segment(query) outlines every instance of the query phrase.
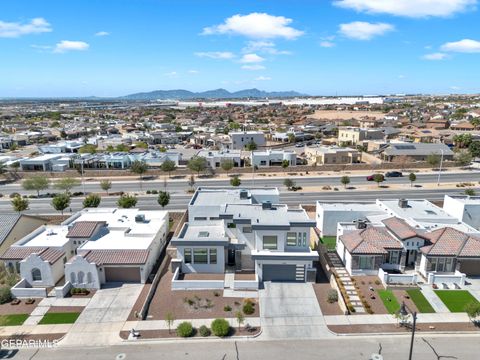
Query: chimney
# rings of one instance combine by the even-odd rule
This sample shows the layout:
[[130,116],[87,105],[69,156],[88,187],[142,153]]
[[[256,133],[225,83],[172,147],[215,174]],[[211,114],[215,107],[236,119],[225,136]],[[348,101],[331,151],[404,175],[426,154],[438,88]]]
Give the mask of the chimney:
[[367,227],[367,221],[362,219],[358,219],[360,220],[357,220],[356,224],[356,228],[359,229],[366,229]]
[[398,204],[399,207],[402,208],[408,208],[408,200],[406,199],[399,199]]

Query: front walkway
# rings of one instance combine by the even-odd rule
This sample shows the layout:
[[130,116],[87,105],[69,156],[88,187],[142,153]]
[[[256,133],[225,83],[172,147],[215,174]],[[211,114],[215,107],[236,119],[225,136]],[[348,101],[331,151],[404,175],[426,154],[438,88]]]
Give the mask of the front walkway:
[[264,288],[259,291],[260,305],[260,319],[262,331],[261,338],[266,339],[307,339],[333,336],[327,328],[313,288],[310,283],[286,283],[264,282]]
[[423,294],[435,311],[437,313],[450,313],[449,309],[446,306],[442,301],[435,293],[431,285],[427,285],[423,284],[424,285],[420,285]]

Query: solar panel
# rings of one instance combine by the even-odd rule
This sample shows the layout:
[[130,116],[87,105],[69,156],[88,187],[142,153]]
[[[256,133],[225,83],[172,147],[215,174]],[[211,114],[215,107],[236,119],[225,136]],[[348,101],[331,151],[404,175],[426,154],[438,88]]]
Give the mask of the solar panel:
[[413,145],[394,145],[395,149],[400,150],[414,150],[417,148]]

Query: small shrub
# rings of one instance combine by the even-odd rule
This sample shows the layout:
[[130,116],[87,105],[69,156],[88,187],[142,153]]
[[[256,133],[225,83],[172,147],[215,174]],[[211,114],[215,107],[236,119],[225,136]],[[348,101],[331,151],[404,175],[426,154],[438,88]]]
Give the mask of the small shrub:
[[338,301],[338,292],[335,290],[333,289],[329,291],[327,297],[327,302],[330,303],[334,303]]
[[219,297],[220,295],[221,294],[217,291],[216,291],[213,293],[215,297]]
[[10,289],[7,287],[1,287],[0,290],[0,304],[2,304],[10,302],[12,299],[12,295]]
[[199,332],[202,337],[207,337],[211,335],[211,331],[210,330],[207,326],[203,325],[199,328]]
[[248,315],[252,315],[255,311],[255,309],[253,303],[249,302],[245,302],[243,306],[243,310],[244,314]]
[[191,323],[186,321],[179,324],[176,330],[178,336],[183,337],[189,337],[193,335],[193,327]]
[[231,306],[227,305],[225,306],[224,307],[224,311],[226,312],[230,312],[232,310]]
[[378,279],[377,279],[374,281],[375,285],[379,286],[381,283],[382,282]]
[[151,194],[152,193],[151,190],[147,190],[146,193],[147,194]]
[[158,190],[151,190],[151,194],[158,194]]
[[227,336],[230,330],[230,326],[227,320],[220,318],[214,320],[211,324],[211,328],[212,332],[215,336],[222,337],[223,337]]
[[14,198],[22,195],[18,194],[20,193],[14,192],[10,194],[9,197],[13,199]]

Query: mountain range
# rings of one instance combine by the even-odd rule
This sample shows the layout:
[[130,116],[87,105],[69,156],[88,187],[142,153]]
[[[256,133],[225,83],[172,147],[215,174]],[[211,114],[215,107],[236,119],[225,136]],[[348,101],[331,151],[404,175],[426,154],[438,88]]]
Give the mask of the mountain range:
[[293,91],[279,91],[269,92],[256,89],[256,88],[230,92],[221,88],[220,89],[210,90],[202,92],[194,92],[182,89],[174,90],[157,90],[149,92],[144,92],[131,94],[121,97],[121,99],[132,100],[182,100],[205,99],[229,99],[252,98],[279,98],[303,96],[306,95]]

